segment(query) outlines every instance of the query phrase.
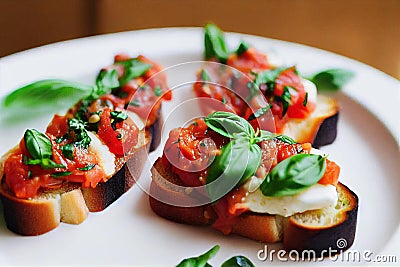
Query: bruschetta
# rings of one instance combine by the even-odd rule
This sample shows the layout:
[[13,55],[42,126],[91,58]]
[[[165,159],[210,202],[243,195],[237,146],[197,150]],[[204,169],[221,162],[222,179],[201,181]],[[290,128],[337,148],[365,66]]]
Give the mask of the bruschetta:
[[20,143],[3,156],[0,161],[0,197],[2,201],[5,219],[8,229],[22,235],[39,235],[47,232],[58,226],[60,222],[79,224],[85,220],[89,212],[102,211],[133,186],[140,175],[150,149],[154,149],[159,143],[162,122],[161,111],[162,100],[171,98],[164,74],[154,76],[162,67],[142,56],[131,58],[125,55],[117,55],[112,66],[102,69],[98,75],[93,91],[86,97],[71,107],[65,115],[55,115],[45,131],[41,132],[34,129],[27,129]]
[[327,155],[311,147],[310,143],[296,143],[289,137],[255,129],[249,123],[234,113],[224,112],[215,112],[202,119],[196,119],[189,127],[175,129],[171,131],[165,145],[163,155],[153,164],[149,201],[152,210],[161,217],[183,224],[211,226],[225,234],[238,234],[251,239],[263,242],[283,242],[284,248],[298,250],[311,249],[318,252],[331,248],[338,249],[335,241],[339,238],[345,238],[348,245],[340,250],[348,249],[354,241],[357,217],[358,203],[358,196],[339,181],[340,167],[334,162],[327,159]]
[[[197,82],[193,85],[197,97],[208,98],[218,101],[209,101],[206,105],[203,101],[200,105],[206,115],[214,111],[229,111],[234,112],[246,119],[258,121],[260,127],[277,133],[287,135],[299,142],[310,142],[316,147],[332,143],[336,138],[339,109],[338,103],[334,99],[324,96],[317,95],[317,89],[314,83],[300,76],[295,66],[284,67],[276,64],[265,54],[253,47],[248,46],[245,42],[241,42],[237,50],[231,52],[227,49],[222,31],[213,24],[208,24],[205,29],[205,59],[211,62],[217,62],[228,66],[224,68],[218,64],[207,63],[197,74]],[[264,115],[257,118],[253,115],[255,111],[269,105],[270,109],[270,115]],[[264,125],[272,123],[273,125]]]
[[133,58],[127,54],[119,54],[114,57],[114,64],[104,68],[100,71],[99,76],[103,75],[108,72],[115,70],[118,76],[118,84],[112,89],[111,94],[115,96],[119,99],[123,100],[126,109],[135,112],[145,122],[145,126],[152,136],[152,140],[150,146],[150,151],[153,151],[159,144],[161,140],[161,130],[163,121],[161,109],[162,105],[162,101],[167,101],[172,99],[172,92],[168,89],[167,78],[165,74],[161,72],[164,67],[142,55]]

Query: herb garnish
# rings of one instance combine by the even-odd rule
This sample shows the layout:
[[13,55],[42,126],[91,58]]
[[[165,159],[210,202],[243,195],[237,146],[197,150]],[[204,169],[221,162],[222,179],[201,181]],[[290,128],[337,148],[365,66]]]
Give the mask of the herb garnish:
[[88,171],[92,169],[97,165],[95,164],[88,164],[87,166],[80,168],[76,168],[79,170],[84,171]]
[[160,85],[158,85],[154,88],[154,92],[156,96],[160,96],[164,93],[163,92]]
[[141,76],[148,70],[152,67],[152,64],[145,63],[141,61],[140,62],[137,58],[134,58],[123,61],[121,61],[114,63],[119,65],[123,65],[125,69],[124,75],[119,79],[119,86],[123,86],[124,85],[133,79]]
[[[213,247],[205,253],[197,257],[193,257],[191,258],[185,259],[178,264],[177,267],[211,267],[211,265],[207,262],[219,251],[220,247],[219,245],[216,245]],[[254,265],[249,259],[244,256],[233,256],[222,264],[221,267],[254,267]]]
[[203,254],[197,257],[193,257],[191,258],[185,259],[179,263],[176,267],[203,267],[212,266],[207,263],[209,259],[213,257],[218,251],[220,248],[221,247],[217,245],[215,246]]
[[320,155],[310,154],[296,154],[282,161],[272,169],[260,186],[260,189],[264,195],[269,196],[277,196],[277,197],[294,195],[303,190],[317,183],[325,173],[326,165],[326,158]]
[[249,122],[237,115],[232,113],[219,111],[211,114],[203,119],[209,128],[224,136],[232,139],[230,142],[221,148],[221,153],[217,155],[208,169],[207,184],[207,189],[209,196],[213,202],[217,200],[231,190],[235,186],[244,182],[255,173],[261,161],[262,150],[256,143],[266,140],[274,139],[275,135],[267,131],[259,131],[256,133]]
[[67,176],[72,174],[72,172],[68,171],[64,172],[57,172],[50,175],[51,176],[57,178]]
[[333,69],[329,69],[321,71],[312,75],[309,79],[311,81],[316,85],[318,90],[321,91],[335,91],[341,88],[347,83],[354,78],[355,75],[354,72],[345,69],[335,68]]
[[44,169],[62,168],[66,168],[63,164],[58,164],[51,159],[52,155],[52,144],[50,139],[44,134],[34,129],[29,129],[25,131],[24,138],[25,145],[31,157],[32,158],[23,157],[23,163],[27,165],[40,165]]

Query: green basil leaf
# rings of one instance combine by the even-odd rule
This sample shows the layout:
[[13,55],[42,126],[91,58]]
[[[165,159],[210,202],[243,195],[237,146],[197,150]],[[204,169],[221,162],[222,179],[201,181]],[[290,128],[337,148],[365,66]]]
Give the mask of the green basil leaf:
[[319,181],[325,172],[326,166],[326,158],[320,155],[310,154],[297,154],[282,161],[272,169],[260,186],[260,189],[265,196],[289,196],[294,195],[315,184]]
[[75,159],[74,158],[74,147],[73,143],[69,143],[60,147],[61,149],[62,154],[67,158],[71,160]]
[[115,119],[113,120],[121,121],[125,120],[129,117],[128,116],[125,112],[119,111],[111,111],[110,116],[111,114],[111,118]]
[[70,132],[74,132],[74,138],[73,143],[75,146],[79,146],[85,149],[87,149],[90,144],[91,140],[85,128],[85,124],[80,120],[74,118],[68,120],[68,127]]
[[203,81],[210,81],[211,79],[209,75],[204,68],[203,70],[202,68],[201,73],[201,77]]
[[220,246],[216,245],[205,253],[197,257],[193,257],[191,258],[185,259],[178,264],[177,267],[201,267],[212,266],[207,263],[209,259],[210,259],[217,253],[220,248]]
[[97,165],[95,164],[88,164],[87,166],[80,168],[76,168],[79,170],[84,171],[88,171],[92,169]]
[[313,83],[315,83],[318,90],[321,91],[335,91],[341,88],[352,79],[354,78],[355,74],[354,72],[348,70],[337,68],[333,69],[328,69],[317,73],[313,75],[310,79]]
[[207,191],[212,202],[217,200],[225,195],[232,190],[235,186],[244,182],[255,173],[261,161],[261,148],[256,144],[252,144],[246,136],[242,134],[239,136],[235,135],[236,138],[221,148],[221,154],[217,155],[208,169],[207,182]]
[[24,158],[23,163],[26,165],[39,165],[44,169],[62,168],[66,168],[67,167],[61,164],[58,164],[50,159],[49,158],[35,159],[30,159]]
[[124,75],[120,78],[119,83],[120,87],[124,85],[133,79],[134,79],[141,76],[148,70],[152,67],[152,64],[145,63],[140,61],[136,58],[134,58],[124,61],[116,62],[115,64],[123,65],[125,69]]
[[218,111],[208,115],[204,120],[208,127],[222,135],[229,138],[233,138],[235,133],[240,133],[244,132],[250,138],[254,137],[255,133],[253,128],[249,122],[241,117],[233,113],[220,111]]
[[24,137],[24,141],[27,149],[32,158],[35,159],[50,158],[52,155],[52,144],[50,139],[44,134],[34,129],[29,129],[25,131]]
[[56,79],[52,79],[50,80],[43,80],[32,83],[18,89],[6,96],[3,102],[3,107],[10,109],[21,109],[25,110],[28,108],[30,110],[38,108],[49,111],[50,109],[56,111],[60,108],[67,108],[81,99],[93,93],[94,87],[79,83]]
[[275,138],[278,136],[274,133],[272,133],[268,131],[264,130],[260,130],[260,132],[259,136],[258,136],[253,139],[253,143],[258,143],[258,142],[270,140]]
[[103,91],[98,93],[101,95],[105,94],[104,92],[109,92],[110,89],[113,89],[119,87],[118,74],[116,70],[114,69],[102,69],[96,78],[96,83],[97,87]]
[[284,135],[279,135],[275,136],[275,138],[276,139],[285,143],[290,144],[296,144],[297,142],[288,136]]
[[277,68],[270,70],[266,70],[262,72],[258,73],[255,74],[255,76],[254,83],[258,86],[262,84],[275,84],[275,82],[277,78],[284,70],[289,69],[286,67],[279,67],[281,68]]
[[254,267],[254,264],[247,258],[243,256],[235,256],[226,261],[220,266],[222,267]]
[[302,104],[303,104],[304,108],[307,104],[308,102],[308,92],[306,92],[305,97]]
[[248,50],[249,46],[248,45],[245,41],[241,41],[236,51],[236,53],[239,57],[241,55]]
[[250,121],[258,118],[265,114],[271,109],[272,105],[272,104],[267,105],[269,106],[263,107],[262,107],[257,110],[252,114],[251,114],[247,120]]
[[65,172],[57,172],[50,175],[51,176],[56,178],[63,177],[73,174],[72,173],[71,171],[67,171]]
[[230,53],[228,51],[225,39],[224,34],[216,25],[210,23],[205,26],[204,44],[205,46],[205,59],[217,58],[219,62],[224,63],[226,63]]
[[156,96],[160,96],[164,93],[163,92],[160,85],[158,85],[154,88],[154,92]]

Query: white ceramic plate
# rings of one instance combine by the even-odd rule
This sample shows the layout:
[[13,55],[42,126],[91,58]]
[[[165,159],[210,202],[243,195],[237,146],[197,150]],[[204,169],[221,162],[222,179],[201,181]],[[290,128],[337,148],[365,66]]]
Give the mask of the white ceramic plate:
[[[342,166],[341,180],[358,194],[360,202],[356,240],[351,249],[363,252],[367,250],[372,252],[372,258],[379,254],[399,254],[400,190],[400,161],[399,150],[400,122],[398,118],[400,101],[400,82],[381,72],[353,60],[327,52],[301,45],[247,35],[228,34],[228,41],[235,45],[239,39],[244,39],[263,51],[275,51],[288,65],[296,64],[302,73],[307,74],[326,68],[335,67],[350,69],[356,73],[356,78],[335,96],[341,103],[341,108],[338,137],[334,144],[323,148]],[[36,237],[21,237],[7,230],[2,215],[0,215],[0,264],[10,265],[29,264],[83,265],[87,264],[152,265],[174,265],[184,258],[202,253],[217,243],[222,249],[212,261],[216,266],[232,255],[246,255],[257,265],[270,264],[257,260],[257,253],[265,245],[237,236],[224,236],[210,229],[176,224],[158,217],[150,210],[146,196],[139,186],[134,186],[131,190],[105,211],[91,215],[84,223],[78,226],[63,224],[49,233]],[[0,59],[0,94],[3,95],[28,82],[46,78],[59,78],[92,83],[100,68],[112,63],[114,53],[127,52],[132,55],[143,54],[167,67],[179,63],[202,59],[203,45],[202,30],[191,28],[172,28],[130,32],[93,37],[59,43],[30,50]],[[50,119],[51,114],[27,123],[6,124],[0,121],[0,155],[19,141],[27,127],[34,127],[42,130]],[[173,102],[165,104],[164,111],[170,110],[179,102],[176,97]],[[140,179],[145,184],[150,178],[148,167]],[[179,74],[192,79],[194,75],[193,69]],[[170,127],[180,126],[173,119],[168,121]],[[268,245],[268,249],[280,249],[280,244]],[[151,156],[151,161],[160,154],[159,150]],[[171,76],[170,81],[180,77]]]

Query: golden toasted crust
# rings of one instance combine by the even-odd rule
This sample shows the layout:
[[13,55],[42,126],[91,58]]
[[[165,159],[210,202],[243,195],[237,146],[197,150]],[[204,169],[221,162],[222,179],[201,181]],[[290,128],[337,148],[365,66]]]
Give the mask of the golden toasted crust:
[[337,118],[335,121],[335,117],[339,112],[339,106],[336,100],[326,96],[318,95],[316,109],[305,119],[290,119],[285,125],[282,133],[291,137],[299,143],[305,143],[307,142],[312,143],[318,146],[326,145],[333,142],[336,137],[336,128]]
[[[5,220],[8,228],[14,232],[23,235],[39,235],[47,232],[57,227],[60,222],[72,224],[81,224],[87,217],[89,211],[100,211],[104,209],[132,187],[142,171],[147,155],[151,140],[150,134],[146,131],[146,133],[142,133],[139,142],[134,151],[130,152],[128,162],[121,162],[116,165],[120,168],[106,183],[101,183],[95,188],[81,188],[80,184],[69,183],[65,183],[60,189],[54,190],[41,191],[34,199],[20,199],[14,196],[13,192],[8,187],[3,178],[0,185],[0,195],[3,205]],[[3,175],[3,170],[4,162],[11,153],[7,153],[2,159],[0,163],[0,170]]]
[[[339,205],[325,210],[309,211],[286,218],[277,215],[259,214],[251,212],[247,212],[241,215],[237,218],[232,226],[232,233],[240,235],[257,241],[266,242],[275,242],[282,241],[286,249],[302,250],[307,249],[313,249],[318,253],[320,251],[336,244],[337,239],[341,238],[345,238],[349,245],[342,250],[349,248],[354,241],[358,203],[358,199],[356,195],[345,186],[339,183],[337,187],[339,198]],[[178,176],[171,172],[170,168],[165,168],[160,158],[154,163],[152,170],[152,180],[149,199],[150,205],[153,211],[158,215],[164,218],[180,223],[195,225],[210,225],[218,218],[211,205],[205,205],[198,207],[178,207],[164,203],[153,197],[160,193],[166,195],[170,194],[170,199],[182,198],[186,199],[189,197],[183,192],[175,191],[164,185],[163,179],[171,183],[182,184]],[[317,213],[320,217],[321,221],[313,221]]]

